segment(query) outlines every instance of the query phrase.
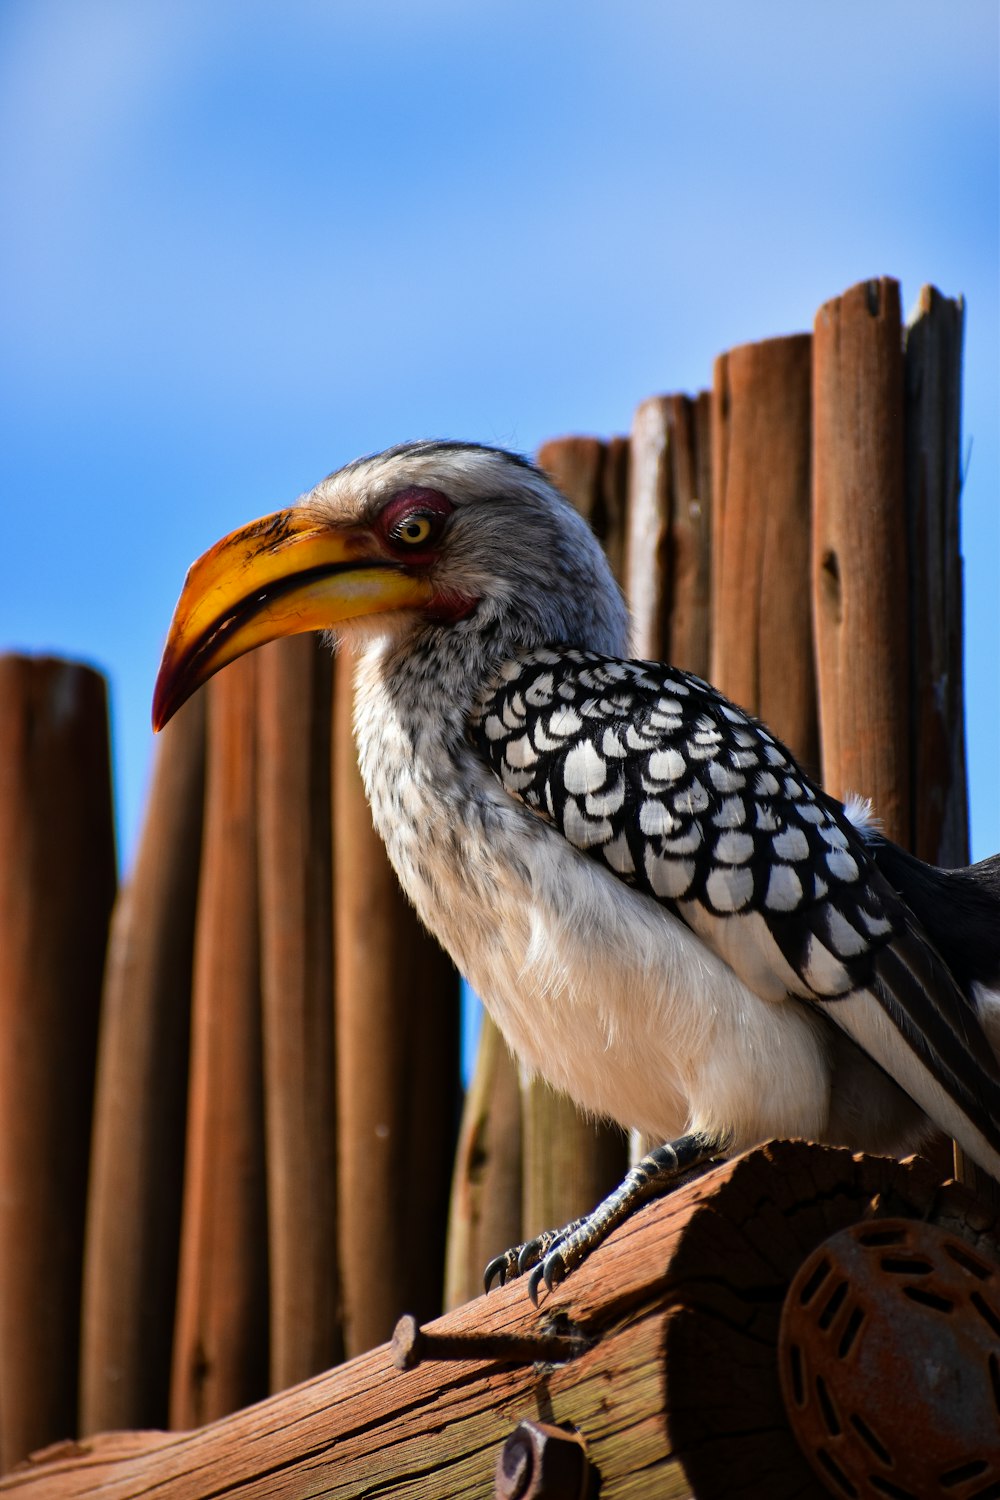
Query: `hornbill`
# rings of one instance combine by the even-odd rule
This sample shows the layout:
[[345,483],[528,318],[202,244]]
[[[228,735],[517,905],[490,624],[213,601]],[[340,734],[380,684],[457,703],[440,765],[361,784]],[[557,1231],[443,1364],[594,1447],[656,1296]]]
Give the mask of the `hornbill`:
[[153,704],[157,729],[214,671],[276,636],[326,629],[360,647],[354,719],[360,764],[375,823],[408,898],[481,997],[521,1063],[588,1110],[663,1141],[590,1216],[496,1257],[486,1283],[531,1269],[530,1294],[559,1280],[635,1206],[693,1164],[785,1135],[899,1156],[916,1148],[933,1122],[993,1177],[1000,1174],[1000,855],[960,871],[930,868],[884,838],[861,800],[837,801],[815,784],[768,729],[698,678],[665,664],[627,659],[627,612],[600,547],[585,522],[536,465],[501,449],[446,440],[408,443],[346,465],[289,508],[252,523],[220,541],[190,568],[169,632]]

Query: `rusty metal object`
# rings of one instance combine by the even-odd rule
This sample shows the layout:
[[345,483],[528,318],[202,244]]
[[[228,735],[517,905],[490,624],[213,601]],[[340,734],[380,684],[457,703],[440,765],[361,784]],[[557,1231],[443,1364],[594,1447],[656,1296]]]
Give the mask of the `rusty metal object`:
[[872,1219],[845,1229],[823,1242],[801,1265],[784,1302],[779,1339],[780,1381],[790,1424],[803,1451],[831,1494],[862,1500],[921,1500],[929,1495],[963,1500],[1000,1493],[1000,1266],[978,1253],[962,1238],[929,1224],[907,1219]]
[[545,1423],[522,1421],[508,1439],[498,1457],[495,1488],[495,1500],[585,1500],[591,1471],[583,1441],[579,1435]]
[[558,1364],[577,1357],[588,1349],[592,1341],[568,1325],[566,1333],[554,1331],[536,1335],[514,1336],[503,1333],[479,1333],[475,1329],[462,1333],[445,1335],[422,1327],[412,1314],[403,1314],[397,1322],[391,1341],[391,1353],[394,1366],[401,1371],[413,1369],[425,1359],[450,1360],[489,1359],[517,1364]]

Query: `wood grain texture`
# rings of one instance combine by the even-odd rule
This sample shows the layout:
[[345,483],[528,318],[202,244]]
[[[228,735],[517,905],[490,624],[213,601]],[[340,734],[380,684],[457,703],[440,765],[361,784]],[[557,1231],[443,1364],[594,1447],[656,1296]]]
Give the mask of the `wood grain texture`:
[[337,1257],[331,814],[331,745],[332,665],[329,651],[311,634],[274,642],[260,650],[257,666],[257,817],[260,920],[270,1328],[270,1390],[281,1390],[337,1362],[342,1354]]
[[116,881],[106,690],[103,678],[90,667],[55,659],[0,656],[0,1049],[0,1464],[8,1468],[33,1448],[75,1429],[84,1228],[94,1077],[103,964]]
[[179,1253],[194,938],[202,835],[205,746],[205,699],[200,694],[183,707],[159,741],[147,809],[133,869],[115,905],[104,981],[87,1222],[80,1377],[80,1432],[166,1425]]
[[898,284],[884,279],[860,284],[822,307],[815,319],[813,381],[814,412],[812,585],[817,654],[822,772],[825,788],[840,798],[852,791],[871,797],[887,835],[908,847],[911,841],[911,780],[909,760],[909,600],[903,472],[903,356]]
[[239,659],[207,686],[206,812],[196,934],[186,1164],[176,1328],[170,1400],[171,1426],[185,1428],[210,1420],[262,1396],[268,1389],[267,1216],[264,1149],[256,815],[256,697],[258,657]]
[[[344,1497],[385,1492],[415,1500],[492,1497],[497,1453],[519,1419],[534,1418],[580,1432],[605,1500],[650,1494],[716,1500],[734,1495],[734,1475],[746,1500],[786,1500],[815,1493],[815,1484],[786,1422],[777,1379],[776,1336],[782,1301],[798,1265],[827,1236],[862,1218],[904,1215],[952,1228],[985,1255],[997,1258],[996,1223],[957,1184],[941,1188],[924,1167],[784,1141],[737,1159],[644,1207],[536,1310],[516,1283],[438,1319],[423,1330],[423,1354],[413,1368],[400,1371],[386,1346],[226,1420],[189,1434],[115,1434],[49,1452],[0,1482],[0,1493],[49,1500],[120,1500],[153,1490],[163,1500],[193,1500],[207,1493],[279,1500],[310,1493]],[[556,1355],[553,1337],[566,1341]]]
[[809,591],[811,487],[811,339],[807,334],[737,347],[716,359],[712,404],[713,520],[712,549],[712,622],[709,678],[726,696],[764,721],[815,774],[819,768],[818,735],[811,596]]
[[931,863],[949,867],[967,863],[969,855],[964,723],[962,581],[959,523],[961,484],[961,407],[964,304],[925,286],[906,329],[905,370],[906,503],[911,599],[912,743],[912,823],[914,852]]

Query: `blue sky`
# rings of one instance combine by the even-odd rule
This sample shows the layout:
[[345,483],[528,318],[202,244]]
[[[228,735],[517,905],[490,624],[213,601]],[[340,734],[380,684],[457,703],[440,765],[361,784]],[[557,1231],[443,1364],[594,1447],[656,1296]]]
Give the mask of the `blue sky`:
[[715,354],[737,343],[810,327],[818,304],[868,275],[899,276],[908,307],[925,280],[967,298],[964,497],[973,852],[1000,849],[998,609],[1000,482],[998,348],[998,8],[994,0],[840,0],[835,4],[575,0],[336,2],[332,0],[5,0],[0,15],[0,485],[5,541],[0,557],[0,649],[54,650],[98,663],[111,677],[123,852],[133,849],[152,752],[148,704],[165,629],[187,564],[225,530],[288,501],[346,459],[404,438],[439,434],[503,443],[528,451],[563,431],[622,432],[647,394],[707,386]]

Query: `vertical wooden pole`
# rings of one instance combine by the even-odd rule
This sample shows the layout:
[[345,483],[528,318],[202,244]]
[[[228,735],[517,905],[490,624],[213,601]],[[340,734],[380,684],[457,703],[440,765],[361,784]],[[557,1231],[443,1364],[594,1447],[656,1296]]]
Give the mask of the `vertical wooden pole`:
[[810,568],[811,454],[811,339],[807,334],[741,346],[716,359],[713,398],[713,489],[712,634],[710,679],[723,693],[764,721],[815,774],[819,765],[811,595],[807,582]]
[[267,1238],[263,1125],[256,817],[256,654],[230,665],[208,685],[205,829],[196,935],[186,1167],[176,1329],[170,1403],[171,1425],[180,1429],[200,1425],[266,1395],[268,1386]]
[[669,550],[670,566],[665,605],[665,653],[673,665],[705,678],[710,662],[713,497],[711,471],[711,408],[709,394],[704,392],[694,399],[679,394],[666,397],[669,466],[667,491],[670,540]]
[[964,305],[929,286],[922,288],[916,310],[907,328],[905,354],[906,504],[910,562],[913,726],[912,731],[912,821],[914,850],[921,858],[946,867],[966,864],[969,856],[964,727],[962,579],[959,523],[961,480],[961,402]]
[[333,1022],[333,962],[330,812],[331,657],[315,636],[297,636],[265,646],[258,655],[258,822],[270,1298],[270,1386],[275,1392],[335,1364],[342,1355],[336,1253],[336,1175]]
[[194,932],[201,847],[204,781],[204,695],[198,695],[182,709],[161,736],[136,864],[116,903],[104,985],[87,1223],[81,1363],[80,1426],[82,1433],[166,1426],[180,1231]]
[[447,1207],[458,1112],[458,980],[448,959],[423,929],[401,891],[371,821],[357,765],[352,732],[353,660],[345,650],[336,659],[333,760],[334,894],[338,1147],[338,1212],[346,1353],[351,1356],[387,1339],[403,1310],[425,1319],[441,1308]]
[[0,657],[0,1189],[0,1466],[7,1470],[34,1449],[73,1433],[76,1425],[82,1262],[93,1088],[102,974],[116,878],[105,683],[96,672],[80,664],[10,655]]
[[521,1096],[517,1065],[491,1018],[483,1015],[474,1069],[465,1097],[455,1163],[450,1202],[445,1283],[445,1308],[451,1309],[481,1294],[483,1271],[493,1256],[522,1241],[522,1139]]
[[632,618],[632,641],[634,653],[642,659],[660,659],[666,654],[669,611],[670,543],[670,397],[659,396],[646,399],[635,411],[632,430],[623,582]]
[[908,636],[909,606],[903,472],[903,368],[899,289],[894,281],[883,279],[859,284],[821,308],[815,320],[813,382],[814,408],[813,500],[814,518],[812,570],[823,779],[827,789],[840,798],[855,790],[871,797],[888,836],[907,846],[911,843],[909,759],[908,755],[910,664]]

